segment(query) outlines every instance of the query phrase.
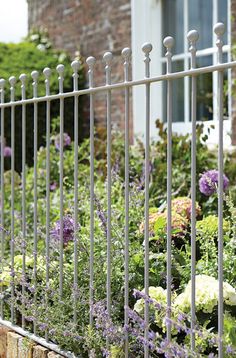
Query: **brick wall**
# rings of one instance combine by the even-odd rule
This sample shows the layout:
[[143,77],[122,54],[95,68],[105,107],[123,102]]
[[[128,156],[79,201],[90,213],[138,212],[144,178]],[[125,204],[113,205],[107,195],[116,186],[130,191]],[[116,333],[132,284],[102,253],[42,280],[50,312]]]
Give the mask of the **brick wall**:
[[[123,69],[122,60],[120,55],[123,48],[131,45],[131,9],[130,0],[46,0],[42,1],[34,0],[28,0],[29,16],[29,29],[36,28],[42,26],[47,28],[51,41],[56,48],[67,50],[73,58],[75,52],[79,50],[83,57],[93,56],[97,58],[96,71],[96,85],[105,84],[104,69],[104,65],[101,60],[105,51],[112,51],[114,55],[112,70],[112,82],[121,81],[123,77]],[[124,100],[121,90],[114,95],[112,103],[113,117],[113,122],[123,127]],[[104,111],[105,95],[97,95],[95,119],[104,125],[106,116]]]

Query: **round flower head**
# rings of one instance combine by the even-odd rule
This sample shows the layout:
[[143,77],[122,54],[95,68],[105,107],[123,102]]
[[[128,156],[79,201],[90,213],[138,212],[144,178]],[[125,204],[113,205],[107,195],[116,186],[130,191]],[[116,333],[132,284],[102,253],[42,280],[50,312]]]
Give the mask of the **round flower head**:
[[[178,197],[172,200],[172,210],[176,213],[183,217],[185,217],[188,219],[190,219],[191,215],[191,211],[192,203],[191,199],[187,197]],[[199,216],[201,212],[201,209],[198,203],[197,202],[195,203],[196,209],[196,216]]]
[[[63,147],[66,147],[70,145],[71,144],[71,140],[70,136],[66,133],[64,133],[63,136]],[[55,146],[57,150],[60,150],[60,135],[58,135],[55,137],[54,144],[55,142]]]
[[4,148],[4,157],[11,157],[12,153],[12,149],[8,146],[7,146],[5,147]]
[[[71,216],[68,215],[63,218],[63,239],[64,245],[67,245],[69,241],[73,241],[74,239],[74,222]],[[56,241],[60,241],[60,234],[61,224],[59,219],[54,225],[54,227],[51,231],[51,235]]]
[[[202,174],[202,175],[199,181],[199,186],[200,192],[207,196],[210,196],[216,192],[218,184],[218,171],[216,170],[210,170]],[[223,189],[224,191],[228,188],[229,184],[229,179],[225,176],[227,175],[223,174]]]
[[[213,277],[206,275],[196,275],[196,301],[195,299],[196,306],[196,312],[201,311],[207,313],[212,313],[214,308],[218,305],[219,291],[219,285],[218,280]],[[175,299],[174,306],[184,312],[189,313],[191,306],[191,279],[185,289],[179,296]],[[236,291],[229,283],[223,282],[223,291],[224,303],[231,306],[236,306]]]

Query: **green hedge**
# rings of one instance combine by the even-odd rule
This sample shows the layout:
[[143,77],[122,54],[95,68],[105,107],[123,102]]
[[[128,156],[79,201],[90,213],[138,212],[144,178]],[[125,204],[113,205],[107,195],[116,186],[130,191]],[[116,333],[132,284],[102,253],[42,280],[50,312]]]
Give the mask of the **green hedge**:
[[[31,72],[35,70],[39,71],[38,96],[45,96],[45,78],[43,74],[43,69],[48,66],[52,71],[50,82],[51,94],[58,93],[58,74],[56,70],[58,63],[62,63],[65,67],[64,92],[72,91],[73,87],[71,60],[67,54],[52,50],[39,42],[32,42],[28,39],[21,43],[17,44],[10,44],[0,43],[0,77],[6,80],[5,102],[9,100],[10,92],[10,86],[8,80],[10,76],[15,76],[18,80],[16,86],[16,99],[21,99],[21,84],[19,80],[19,75],[24,72],[28,77],[26,92],[27,98],[32,98],[32,83]],[[33,160],[33,105],[27,105],[27,117],[26,121],[27,131],[26,135],[27,147],[27,164],[32,166]],[[16,165],[16,170],[21,171],[21,129],[21,106],[16,106],[16,129],[15,133]],[[45,144],[46,119],[46,107],[45,103],[40,103],[38,107],[38,145],[39,147]],[[73,98],[65,99],[65,130],[73,139]],[[10,109],[5,109],[5,134],[6,144],[10,146],[11,140],[10,136],[11,130],[10,113]],[[59,115],[59,101],[51,101],[51,119]],[[83,124],[83,116],[80,115],[79,122],[79,137],[80,141],[86,135]],[[84,88],[85,78],[82,65],[79,74],[79,88]],[[10,165],[10,159],[6,158],[5,165],[7,170]],[[80,106],[79,113],[82,113],[82,108],[83,104],[80,100]]]

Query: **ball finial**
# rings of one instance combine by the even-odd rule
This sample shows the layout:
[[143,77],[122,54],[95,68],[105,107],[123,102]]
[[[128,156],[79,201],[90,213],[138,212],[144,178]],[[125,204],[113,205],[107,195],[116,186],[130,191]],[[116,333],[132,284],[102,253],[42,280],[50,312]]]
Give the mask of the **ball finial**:
[[174,45],[174,38],[170,36],[166,37],[165,37],[163,41],[163,45],[168,49],[171,49]]
[[107,66],[111,65],[113,58],[113,54],[111,52],[107,52],[103,55],[103,59]]
[[17,81],[15,76],[11,76],[9,79],[10,86],[13,87],[15,86],[16,82]]
[[38,71],[32,71],[31,74],[32,79],[33,77],[33,79],[35,83],[38,79],[39,75]]
[[19,78],[23,86],[25,84],[27,79],[27,75],[23,73],[23,74],[20,75]]
[[144,43],[142,46],[142,50],[145,54],[149,54],[152,50],[153,49],[152,44],[147,42],[148,43]]
[[93,56],[91,56],[87,58],[86,61],[87,64],[89,68],[93,68],[95,66],[96,60]]
[[199,37],[198,31],[196,30],[192,30],[188,32],[187,37],[188,41],[192,43],[196,43],[198,41]]
[[51,75],[51,69],[47,67],[45,68],[44,68],[43,72],[44,76],[48,79]]
[[79,69],[80,65],[80,62],[78,60],[74,60],[71,64],[72,70],[73,68],[74,73],[77,73]]
[[221,22],[217,23],[214,27],[214,31],[218,38],[219,37],[220,37],[224,35],[225,31],[225,25],[222,23]]
[[123,57],[125,60],[129,60],[131,56],[131,49],[127,47],[123,49],[121,53]]
[[5,85],[6,82],[5,79],[0,79],[0,89],[3,89]]
[[61,75],[65,72],[64,71],[65,68],[63,64],[59,64],[56,68],[56,69],[60,76]]

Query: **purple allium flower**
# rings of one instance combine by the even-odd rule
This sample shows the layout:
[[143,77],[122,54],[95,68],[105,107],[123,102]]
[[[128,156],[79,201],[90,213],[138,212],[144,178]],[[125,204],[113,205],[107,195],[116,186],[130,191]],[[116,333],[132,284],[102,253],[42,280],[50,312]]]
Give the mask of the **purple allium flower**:
[[57,184],[58,183],[54,181],[54,183],[53,181],[50,185],[50,190],[52,191],[56,190],[58,186]]
[[[67,245],[69,241],[73,241],[74,239],[74,221],[72,217],[68,215],[66,215],[63,219],[63,239],[64,245]],[[51,231],[51,235],[55,240],[60,241],[60,231],[61,227],[60,224],[61,224],[59,219],[54,225],[54,227]]]
[[[212,194],[216,192],[217,187],[218,183],[218,171],[216,170],[210,170],[202,174],[202,175],[199,181],[199,186],[200,192],[207,196],[211,196]],[[225,176],[227,175],[223,174],[223,189],[224,191],[228,188],[229,184],[229,179]]]
[[[70,136],[66,133],[64,133],[63,136],[63,147],[66,147],[70,145],[71,144],[71,140]],[[57,150],[60,150],[60,135],[58,135],[55,137],[54,144],[55,142],[55,146]]]
[[12,151],[11,147],[7,146],[5,147],[4,148],[4,157],[11,157],[12,153]]

